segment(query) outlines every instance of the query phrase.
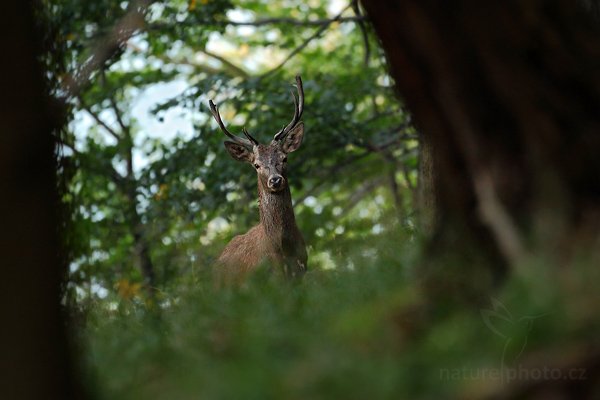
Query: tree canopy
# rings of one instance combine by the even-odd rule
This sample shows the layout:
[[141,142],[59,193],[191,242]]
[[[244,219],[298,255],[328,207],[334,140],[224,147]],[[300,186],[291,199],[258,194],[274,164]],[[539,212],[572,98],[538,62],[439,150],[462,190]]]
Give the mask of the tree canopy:
[[[70,103],[73,120],[62,133],[62,161],[65,166],[65,199],[72,211],[72,287],[98,292],[99,287],[111,290],[118,282],[145,283],[162,289],[213,260],[225,238],[241,232],[257,221],[255,177],[251,170],[232,161],[223,150],[223,137],[210,117],[207,101],[214,98],[231,131],[238,132],[245,126],[264,142],[292,117],[293,106],[288,89],[298,72],[303,76],[306,98],[306,141],[301,151],[290,158],[290,176],[297,217],[311,247],[315,267],[324,263],[348,264],[348,251],[389,229],[414,225],[412,206],[416,189],[417,137],[408,115],[394,97],[383,55],[357,5],[333,3],[307,5],[300,2],[264,2],[192,1],[154,2],[148,5],[106,1],[84,6],[69,2],[55,2],[46,9],[56,40],[49,56],[58,94]],[[176,82],[176,94],[158,97],[147,112],[134,114],[136,103]],[[185,115],[184,131],[165,131],[179,115]],[[98,64],[84,83],[79,82],[92,63]],[[134,16],[145,16],[145,25],[139,27]],[[112,39],[112,52],[101,53]],[[62,63],[52,59],[60,54]],[[131,26],[119,27],[131,20]]]

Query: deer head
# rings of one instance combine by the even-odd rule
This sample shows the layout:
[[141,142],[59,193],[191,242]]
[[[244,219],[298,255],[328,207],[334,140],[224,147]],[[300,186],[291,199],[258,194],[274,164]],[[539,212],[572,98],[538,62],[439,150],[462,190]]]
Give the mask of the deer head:
[[297,74],[296,81],[298,99],[292,90],[291,92],[294,104],[294,115],[291,122],[275,134],[271,142],[267,145],[261,144],[243,127],[242,132],[246,138],[239,137],[229,132],[222,121],[217,107],[210,99],[209,104],[212,114],[221,129],[230,140],[223,142],[231,157],[238,161],[250,163],[256,169],[259,183],[262,189],[275,193],[287,188],[287,176],[286,172],[287,154],[297,150],[302,142],[304,131],[304,125],[300,119],[303,113],[304,95],[301,77]]

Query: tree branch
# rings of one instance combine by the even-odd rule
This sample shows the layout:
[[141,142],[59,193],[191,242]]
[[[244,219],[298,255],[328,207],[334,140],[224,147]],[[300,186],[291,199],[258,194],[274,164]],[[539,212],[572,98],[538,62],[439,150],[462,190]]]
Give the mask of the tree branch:
[[74,145],[63,141],[59,141],[58,144],[62,146],[64,146],[68,148],[76,155],[81,155],[81,151],[80,153],[79,150],[76,149]]
[[[106,93],[111,106],[115,114],[116,119],[123,133],[126,134],[129,132],[129,127],[124,122],[122,118],[122,113],[118,107],[114,96],[115,92],[113,91],[107,90]],[[104,88],[106,88],[106,79],[105,70],[101,68],[101,83]]]
[[[90,172],[101,176],[105,176],[108,174],[112,181],[119,187],[124,188],[124,177],[119,174],[112,166],[107,171],[90,165],[86,165],[83,167]],[[85,164],[85,158],[86,154],[81,152],[76,149],[74,145],[63,141],[58,144],[64,146],[70,149],[79,159],[82,164]]]
[[301,204],[304,200],[318,191],[318,189],[326,183],[331,183],[331,177],[343,170],[347,167],[351,165],[355,162],[371,154],[371,153],[367,151],[349,158],[342,163],[339,163],[325,170],[320,170],[322,171],[314,176],[318,179],[328,177],[328,179],[316,184],[295,201],[294,204]]
[[149,6],[157,0],[137,0],[132,3],[128,11],[112,28],[107,34],[97,40],[95,46],[92,50],[91,55],[80,67],[73,75],[67,77],[63,82],[62,88],[66,93],[66,99],[76,97],[89,83],[90,78],[92,74],[119,51],[127,41],[142,29],[145,23],[145,16]]
[[357,23],[361,31],[362,36],[365,47],[365,53],[364,58],[365,66],[369,67],[370,53],[370,47],[368,35],[365,22],[363,17],[361,13],[360,7],[357,0],[353,0],[351,4],[353,10],[357,17]]
[[111,106],[115,113],[116,119],[123,132],[126,133],[130,131],[129,126],[125,125],[125,124],[122,118],[122,114],[115,101],[114,96],[110,95],[108,96]]
[[347,215],[357,206],[359,202],[371,192],[379,186],[383,185],[386,177],[379,177],[365,182],[354,192],[345,200],[347,200],[346,205],[342,207],[344,211],[337,217],[340,219],[344,218]]
[[221,62],[224,66],[237,74],[242,77],[247,78],[249,77],[249,74],[244,70],[222,56],[219,55],[211,52],[205,49],[201,50],[200,51],[208,56],[213,58]]
[[309,37],[299,46],[292,51],[282,62],[272,69],[261,75],[258,79],[262,79],[273,74],[275,72],[281,68],[292,58],[297,54],[307,47],[310,42],[318,37],[329,27],[331,23],[338,21],[342,18],[342,14],[349,8],[351,7],[351,4],[346,7],[335,17],[329,20],[318,29],[314,34]]
[[[219,74],[224,72],[224,70],[217,69],[204,64],[200,64],[192,61],[185,57],[180,60],[176,60],[164,54],[159,55],[153,53],[152,57],[156,58],[166,63],[178,65],[187,65],[208,74]],[[199,49],[198,51],[221,62],[226,69],[233,73],[232,75],[239,76],[246,78],[250,75],[244,70],[220,55],[210,52],[204,49]],[[136,46],[128,42],[127,46],[135,51],[141,53],[144,51],[137,46]]]
[[401,144],[403,140],[414,139],[418,139],[418,137],[407,133],[401,133],[408,125],[404,124],[399,127],[395,128],[388,131],[384,131],[379,133],[393,134],[398,131],[401,132],[399,136],[394,137],[382,143],[376,144],[366,140],[355,140],[350,143],[356,146],[362,148],[371,152],[379,153],[388,152],[389,148],[393,145]]
[[116,131],[109,126],[95,113],[91,110],[91,108],[86,105],[81,96],[77,96],[78,99],[80,104],[81,109],[85,110],[88,114],[112,136],[119,142],[121,141],[121,137],[120,135],[116,133]]
[[407,184],[407,185],[411,191],[416,193],[417,186],[411,182],[410,177],[409,171],[406,165],[407,164],[401,163],[401,171]]
[[[366,21],[365,17],[361,15],[347,17],[318,19],[312,20],[300,20],[288,17],[278,17],[260,18],[253,21],[234,21],[230,20],[220,21],[211,21],[206,23],[210,25],[227,26],[239,26],[258,27],[268,25],[274,25],[311,26],[327,26],[336,21],[341,23],[350,22],[357,22]],[[169,24],[159,22],[148,25],[148,30],[158,31],[164,29],[169,26]]]
[[361,22],[367,19],[361,15],[356,16],[348,17],[338,17],[331,19],[303,20],[299,20],[287,17],[282,17],[264,18],[253,21],[246,22],[240,21],[227,21],[223,22],[223,25],[241,26],[262,26],[271,24],[276,25],[281,24],[299,26],[327,26],[336,21],[341,23],[348,22]]

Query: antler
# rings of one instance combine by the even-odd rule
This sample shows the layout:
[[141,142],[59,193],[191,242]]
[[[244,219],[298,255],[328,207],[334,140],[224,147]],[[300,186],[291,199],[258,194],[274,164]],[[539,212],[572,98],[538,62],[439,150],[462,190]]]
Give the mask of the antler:
[[259,142],[253,137],[250,134],[244,126],[242,129],[242,131],[247,138],[254,144],[252,145],[258,146],[259,144]]
[[300,75],[296,75],[296,85],[298,93],[298,100],[291,89],[291,93],[293,98],[294,106],[294,115],[292,121],[278,132],[274,136],[274,141],[279,141],[283,139],[299,122],[303,112],[304,102],[304,97],[302,81]]
[[236,143],[251,149],[254,146],[259,144],[258,141],[249,134],[245,127],[242,130],[247,139],[241,138],[229,132],[222,121],[217,107],[212,100],[209,100],[209,104],[211,113],[218,124],[220,128],[230,139]]

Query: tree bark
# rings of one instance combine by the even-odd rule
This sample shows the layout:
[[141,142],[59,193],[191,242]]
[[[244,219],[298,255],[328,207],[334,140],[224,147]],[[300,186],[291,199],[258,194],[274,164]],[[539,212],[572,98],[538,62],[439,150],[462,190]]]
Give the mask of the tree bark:
[[421,135],[419,146],[419,158],[417,191],[415,209],[416,207],[418,218],[418,223],[422,232],[425,237],[430,237],[433,233],[434,228],[436,224],[436,196],[434,178],[435,178],[432,146],[428,138]]
[[[129,220],[131,221],[133,228],[132,232],[134,240],[134,247],[135,255],[139,264],[140,271],[144,280],[144,286],[147,292],[151,296],[155,295],[156,288],[156,278],[155,271],[150,252],[150,247],[147,237],[147,228],[137,210],[138,203],[137,198],[138,182],[135,176],[133,165],[133,138],[129,127],[125,126],[119,117],[120,123],[123,129],[124,139],[124,145],[127,146],[126,160],[127,164],[126,189],[126,193],[129,203]],[[118,109],[114,106],[117,117],[120,115]]]
[[9,1],[4,3],[0,23],[0,47],[5,55],[0,76],[0,118],[2,129],[0,136],[0,181],[3,185],[0,200],[0,220],[2,224],[0,231],[2,279],[0,283],[0,313],[3,317],[0,332],[0,397],[4,399],[59,399],[82,398],[72,378],[65,325],[60,305],[60,286],[65,266],[59,258],[58,219],[58,198],[56,190],[54,151],[50,105],[38,59],[41,54],[41,41],[34,23],[32,2]]
[[484,264],[498,281],[510,267],[521,265],[525,255],[533,251],[548,254],[555,260],[568,260],[577,247],[594,251],[593,242],[598,239],[600,222],[600,56],[600,36],[596,26],[578,3],[570,0],[538,1],[507,0],[502,2],[409,0],[394,2],[376,0],[363,3],[388,56],[391,75],[426,142],[431,144],[435,197],[435,215],[430,253],[453,258],[461,265]]

